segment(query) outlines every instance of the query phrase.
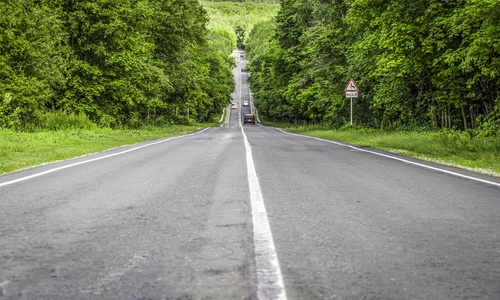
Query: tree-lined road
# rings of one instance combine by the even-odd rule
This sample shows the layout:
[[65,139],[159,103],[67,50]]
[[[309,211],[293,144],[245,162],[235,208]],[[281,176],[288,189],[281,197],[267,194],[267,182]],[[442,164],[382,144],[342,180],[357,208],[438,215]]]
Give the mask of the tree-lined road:
[[[292,134],[270,127],[241,123],[242,115],[250,110],[241,106],[241,100],[251,100],[246,81],[245,62],[236,52],[238,65],[234,72],[237,88],[233,95],[239,109],[232,111],[225,126],[201,130],[189,135],[133,145],[79,158],[0,176],[0,299],[259,299],[289,299],[500,299],[500,179],[411,160],[381,152]],[[272,263],[259,263],[266,255],[278,257],[279,269]],[[272,234],[260,240],[254,233],[266,228],[266,221]],[[263,208],[258,206],[259,194],[265,204],[266,220],[257,221],[255,215],[263,215]],[[438,168],[443,171],[417,166],[412,161]],[[444,171],[451,171],[482,180],[461,177]],[[267,246],[263,255],[259,245]]]

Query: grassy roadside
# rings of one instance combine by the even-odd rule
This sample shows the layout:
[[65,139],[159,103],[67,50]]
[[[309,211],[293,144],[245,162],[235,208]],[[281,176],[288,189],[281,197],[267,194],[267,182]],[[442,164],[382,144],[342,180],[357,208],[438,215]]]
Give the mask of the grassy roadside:
[[408,156],[463,168],[482,173],[500,177],[500,139],[484,141],[480,140],[466,132],[450,131],[395,132],[390,132],[371,129],[346,129],[336,130],[326,129],[319,126],[280,124],[266,122],[267,125],[278,127],[297,133],[324,138],[342,141],[358,145],[368,146]]
[[199,128],[204,127],[218,126],[218,122],[211,124],[199,124],[191,126],[178,125],[161,127],[151,127],[138,130],[122,130],[100,129],[85,130],[79,129],[71,130],[43,131],[31,133],[19,132],[7,129],[0,129],[0,174],[50,162],[66,159],[98,152],[108,149],[150,140],[193,132]]
[[[272,123],[266,122],[267,125],[283,128],[297,133],[348,142],[354,144],[373,147],[409,156],[464,168],[483,173],[500,177],[500,140],[481,141],[464,132],[446,131],[404,132],[391,132],[369,129],[353,129],[331,130],[316,126],[308,126]],[[191,126],[180,126],[152,127],[139,130],[114,130],[108,129],[43,131],[32,133],[19,132],[7,129],[0,129],[0,174],[54,161],[62,160],[101,151],[108,149],[150,140],[189,133],[203,127],[218,126],[218,122],[212,124],[199,124]],[[224,111],[223,121],[227,116],[227,111]]]

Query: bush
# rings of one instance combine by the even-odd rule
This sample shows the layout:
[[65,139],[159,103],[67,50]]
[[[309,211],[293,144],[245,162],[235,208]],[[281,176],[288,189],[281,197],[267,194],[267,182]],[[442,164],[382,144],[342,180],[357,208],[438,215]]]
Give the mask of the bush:
[[82,113],[77,114],[73,113],[68,113],[65,111],[56,111],[54,112],[48,112],[44,114],[41,118],[40,123],[40,128],[43,129],[53,130],[80,129],[84,129],[89,130],[93,129],[98,126],[88,118],[86,114]]

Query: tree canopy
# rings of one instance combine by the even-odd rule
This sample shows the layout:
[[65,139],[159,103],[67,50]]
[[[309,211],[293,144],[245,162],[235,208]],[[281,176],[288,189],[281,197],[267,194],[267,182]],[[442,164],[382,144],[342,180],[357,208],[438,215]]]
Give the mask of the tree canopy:
[[245,49],[249,33],[250,33],[254,25],[260,22],[272,20],[276,15],[279,9],[279,5],[266,3],[271,1],[263,1],[263,3],[253,3],[254,1],[203,1],[202,4],[206,10],[211,20],[210,21],[208,28],[212,30],[229,32],[234,38],[233,48]]
[[45,113],[56,111],[83,114],[101,126],[123,126],[132,127],[151,122],[185,122],[186,110],[190,109],[190,117],[197,121],[212,121],[229,101],[234,85],[231,69],[235,62],[230,56],[232,50],[226,46],[231,43],[231,37],[226,34],[206,29],[209,20],[206,12],[197,0],[87,0],[83,1],[61,0],[5,0],[0,8],[0,126],[24,129],[41,125]]
[[275,22],[254,27],[247,45],[262,45],[248,48],[251,86],[259,113],[267,118],[280,121],[326,123],[336,126],[346,125],[349,117],[348,101],[345,97],[344,88],[353,77],[360,89],[359,98],[354,101],[355,122],[360,125],[382,128],[404,128],[418,126],[437,128],[471,129],[479,127],[498,132],[500,128],[500,2],[496,0],[411,0],[406,1],[384,0],[283,0]]

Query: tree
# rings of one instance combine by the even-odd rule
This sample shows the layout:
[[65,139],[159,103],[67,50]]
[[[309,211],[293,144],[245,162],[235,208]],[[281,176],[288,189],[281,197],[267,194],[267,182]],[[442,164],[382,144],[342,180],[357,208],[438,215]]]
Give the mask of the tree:
[[68,66],[68,50],[64,45],[66,34],[63,28],[63,24],[58,17],[58,10],[54,11],[31,0],[21,0],[19,1],[4,1],[0,9],[0,126],[24,128],[37,123],[45,108],[50,108],[54,103],[58,90],[64,89],[66,82],[66,77]]
[[[350,78],[355,78],[361,90],[355,107],[358,125],[386,128],[405,128],[419,126],[465,129],[481,126],[500,130],[499,87],[500,62],[499,58],[500,30],[499,22],[500,2],[493,0],[418,0],[414,1],[376,0],[322,1],[287,0],[282,2],[274,35],[263,52],[252,57],[249,68],[252,72],[251,83],[261,115],[284,121],[326,122],[339,127],[344,123],[347,109],[342,89]],[[247,45],[257,45],[258,37],[255,42],[250,40]],[[258,35],[250,34],[254,40]]]

